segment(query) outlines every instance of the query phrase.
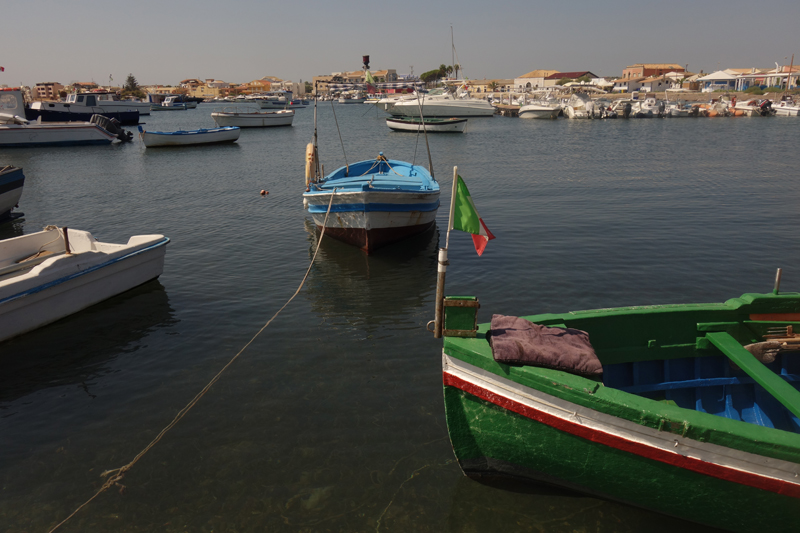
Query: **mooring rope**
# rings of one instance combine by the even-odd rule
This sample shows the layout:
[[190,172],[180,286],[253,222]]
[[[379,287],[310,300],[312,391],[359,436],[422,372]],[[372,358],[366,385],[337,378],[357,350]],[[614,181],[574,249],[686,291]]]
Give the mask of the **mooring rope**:
[[62,521],[51,529],[48,533],[53,533],[102,493],[113,486],[125,487],[119,484],[127,472],[152,448],[188,413],[221,377],[222,375],[234,362],[293,300],[299,293],[307,279],[314,264],[321,245],[336,189],[333,189],[318,242],[309,266],[296,291],[287,301],[246,344],[210,381],[185,407],[181,409],[170,423],[160,431],[154,439],[127,464],[121,467],[105,471],[100,475],[103,477],[110,476],[97,492]]

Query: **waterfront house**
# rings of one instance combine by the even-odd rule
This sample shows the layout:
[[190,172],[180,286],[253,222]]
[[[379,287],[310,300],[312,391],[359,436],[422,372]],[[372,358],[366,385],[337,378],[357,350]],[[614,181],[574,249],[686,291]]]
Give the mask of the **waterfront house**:
[[516,90],[525,91],[532,90],[544,87],[544,79],[547,77],[558,73],[558,70],[551,70],[537,69],[514,79],[513,85]]
[[600,77],[589,71],[576,71],[574,72],[565,72],[555,73],[544,78],[543,85],[545,87],[552,87],[557,86],[562,79],[568,79],[571,81],[577,80],[578,78],[587,77],[593,80]]
[[722,70],[707,75],[697,79],[700,84],[701,92],[712,92],[720,90],[735,90],[736,80],[736,76]]
[[613,92],[627,93],[637,91],[642,88],[642,82],[647,78],[641,77],[635,78],[621,78],[614,81]]
[[670,64],[666,63],[655,63],[647,64],[639,63],[634,65],[628,66],[623,70],[622,78],[626,79],[639,78],[648,78],[660,76],[669,72],[676,72],[678,73],[685,72],[685,68],[680,65],[674,63]]

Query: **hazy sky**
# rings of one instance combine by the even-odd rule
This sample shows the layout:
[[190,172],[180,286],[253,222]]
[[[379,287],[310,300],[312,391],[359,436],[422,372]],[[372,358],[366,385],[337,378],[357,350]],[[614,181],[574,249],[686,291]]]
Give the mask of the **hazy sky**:
[[535,69],[588,70],[602,76],[619,76],[625,66],[637,63],[674,62],[705,73],[725,68],[774,67],[775,62],[788,63],[792,53],[800,64],[800,40],[797,36],[800,1],[680,0],[653,2],[625,0],[550,0],[545,2],[517,0],[404,0],[395,2],[308,0],[283,1],[231,0],[133,0],[0,0],[0,67],[0,84],[14,85],[53,81],[65,84],[76,81],[108,82],[109,75],[120,85],[131,72],[141,84],[174,84],[185,78],[215,78],[238,83],[270,75],[297,81],[336,71],[361,69],[361,55],[371,55],[371,69],[395,68],[398,73],[420,73],[451,62],[451,23],[458,57],[468,78],[514,78]]

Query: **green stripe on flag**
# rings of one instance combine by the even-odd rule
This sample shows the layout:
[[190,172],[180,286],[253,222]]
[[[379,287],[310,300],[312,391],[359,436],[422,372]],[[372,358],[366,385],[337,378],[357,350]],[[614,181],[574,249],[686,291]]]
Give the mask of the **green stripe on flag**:
[[475,207],[470,194],[461,176],[459,174],[457,184],[456,197],[454,207],[453,228],[458,230],[477,235],[481,234],[480,218]]

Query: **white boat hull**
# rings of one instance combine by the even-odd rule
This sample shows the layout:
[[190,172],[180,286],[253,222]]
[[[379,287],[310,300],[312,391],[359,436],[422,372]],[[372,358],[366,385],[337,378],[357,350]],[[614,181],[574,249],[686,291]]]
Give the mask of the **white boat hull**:
[[52,123],[6,124],[0,125],[0,146],[75,145],[109,144],[118,138],[97,125],[87,122],[75,123]]
[[147,147],[161,147],[182,146],[234,142],[239,139],[240,131],[238,128],[223,128],[225,129],[200,130],[181,132],[151,132],[143,131],[142,136],[143,143]]
[[[444,118],[455,117],[486,117],[493,116],[495,112],[494,108],[487,101],[474,99],[456,99],[452,100],[445,100],[440,103],[427,101],[421,104],[423,116]],[[414,99],[395,103],[390,112],[395,115],[403,115],[413,117],[420,117],[420,104]]]
[[534,119],[556,119],[561,110],[560,106],[555,107],[551,107],[536,105],[528,105],[520,107],[518,114],[519,118]]
[[398,131],[409,131],[414,132],[425,131],[433,133],[457,133],[464,132],[467,124],[467,119],[445,120],[441,122],[415,123],[411,123],[398,119],[388,118],[386,122],[390,129]]
[[366,102],[366,98],[350,98],[346,99],[342,98],[338,98],[338,103],[343,104],[359,104],[364,103]]
[[[126,245],[99,243],[87,231],[69,230],[70,245],[76,254],[50,256],[43,262],[26,271],[0,276],[0,342],[58,320],[158,277],[162,272],[168,239],[161,235],[144,235],[131,237]],[[18,237],[0,242],[0,269],[15,265],[14,260],[36,252],[41,245],[53,240],[57,229]],[[63,251],[63,238],[59,236],[54,243],[45,246],[44,250]],[[35,247],[30,245],[33,240]]]
[[295,113],[293,110],[284,110],[275,112],[255,112],[249,113],[227,112],[215,112],[211,114],[214,121],[220,126],[257,127],[291,126]]
[[787,106],[774,108],[776,116],[800,116],[800,107]]

